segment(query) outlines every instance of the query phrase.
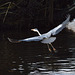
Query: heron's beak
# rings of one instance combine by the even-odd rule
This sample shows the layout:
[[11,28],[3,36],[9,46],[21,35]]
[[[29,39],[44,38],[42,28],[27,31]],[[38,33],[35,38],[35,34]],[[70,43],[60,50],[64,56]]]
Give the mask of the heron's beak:
[[31,29],[31,31],[34,31],[34,29]]

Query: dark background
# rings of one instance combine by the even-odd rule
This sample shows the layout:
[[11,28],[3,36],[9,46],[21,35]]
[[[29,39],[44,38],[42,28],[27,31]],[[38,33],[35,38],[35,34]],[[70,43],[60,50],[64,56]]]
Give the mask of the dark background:
[[15,0],[17,1],[13,0],[0,0],[0,31],[15,30],[23,31],[24,30],[30,30],[31,28],[46,29],[50,29],[54,27],[63,22],[66,18],[69,13],[71,15],[71,19],[73,19],[75,17],[74,15],[75,9],[74,9],[75,7],[74,0]]
[[[52,43],[54,47],[55,47],[57,52],[56,53],[52,52],[49,52],[47,45],[43,44],[39,42],[28,42],[14,43],[10,43],[7,38],[18,39],[22,39],[30,37],[37,35],[37,33],[31,32],[30,29],[33,28],[38,28],[38,30],[42,33],[46,32],[63,22],[66,18],[69,13],[71,16],[70,22],[74,17],[75,19],[75,5],[74,0],[0,0],[0,75],[41,75],[41,71],[42,73],[43,71],[44,75],[56,75],[54,74],[63,75],[74,75],[75,73],[75,33],[68,31],[70,30],[64,29],[62,32],[55,36],[57,38],[55,42]],[[44,72],[49,72],[49,74],[45,74]],[[65,73],[68,72],[70,73]],[[31,74],[34,73],[36,74]]]

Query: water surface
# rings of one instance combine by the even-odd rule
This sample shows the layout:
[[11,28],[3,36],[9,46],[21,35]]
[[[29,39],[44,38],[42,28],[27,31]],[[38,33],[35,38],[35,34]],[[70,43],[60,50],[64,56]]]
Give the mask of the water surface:
[[10,43],[7,39],[7,37],[18,39],[21,39],[36,35],[37,35],[37,34],[30,32],[26,32],[10,31],[8,32],[0,32],[1,36],[0,37],[0,75],[6,75],[4,74],[9,75],[75,75],[75,34],[69,32],[61,33],[58,35],[57,34],[57,39],[53,44],[56,49],[57,52],[56,53],[52,52],[50,53],[48,50],[47,45],[43,44],[39,42],[27,42],[29,43],[25,42],[17,43],[13,44],[15,43]]

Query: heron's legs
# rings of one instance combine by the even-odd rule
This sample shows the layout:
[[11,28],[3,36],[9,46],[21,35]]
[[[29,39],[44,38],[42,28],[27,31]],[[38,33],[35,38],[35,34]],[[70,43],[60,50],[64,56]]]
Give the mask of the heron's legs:
[[49,46],[49,44],[47,44],[49,50],[51,53],[51,50]]
[[56,50],[52,44],[50,43],[49,43],[53,49],[55,52]]

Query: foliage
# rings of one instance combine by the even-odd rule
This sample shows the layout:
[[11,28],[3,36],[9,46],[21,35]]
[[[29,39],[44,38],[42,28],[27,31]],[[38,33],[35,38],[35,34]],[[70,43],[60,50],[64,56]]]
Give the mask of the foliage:
[[[75,9],[74,5],[73,7],[71,7],[74,3],[72,2],[75,2],[74,0],[61,0],[63,1],[59,0],[11,0],[13,1],[9,0],[0,0],[0,17],[2,16],[1,20],[2,19],[3,19],[3,23],[6,23],[7,25],[11,24],[12,25],[16,25],[18,28],[18,26],[22,27],[22,24],[24,27],[24,25],[26,26],[35,27],[39,25],[43,26],[43,25],[47,26],[53,23],[54,18],[57,18],[55,17],[62,14],[66,14],[66,12],[68,13]],[[9,21],[11,22],[8,22]]]

